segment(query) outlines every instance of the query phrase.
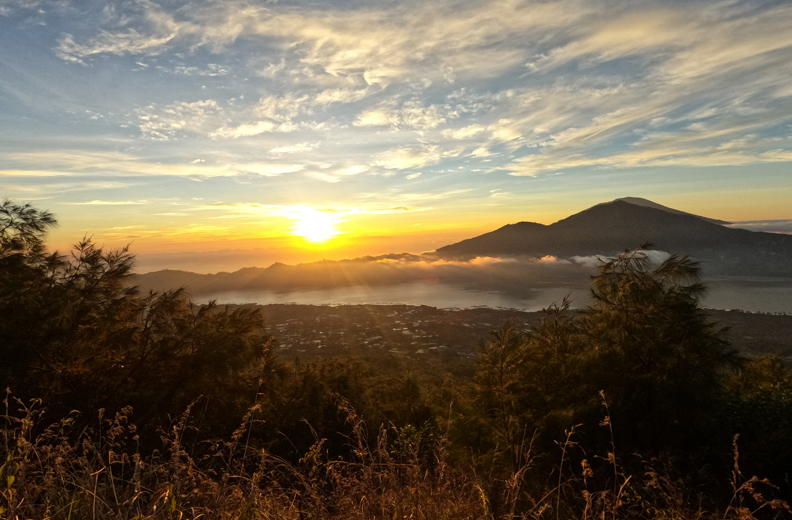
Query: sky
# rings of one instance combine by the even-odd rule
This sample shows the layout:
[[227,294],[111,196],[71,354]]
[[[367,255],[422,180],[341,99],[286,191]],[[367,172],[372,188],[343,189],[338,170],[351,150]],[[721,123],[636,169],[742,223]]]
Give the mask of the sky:
[[519,221],[553,222],[598,203],[621,197],[642,197],[683,211],[775,231],[792,230],[792,2],[746,1],[410,1],[346,0],[308,1],[0,0],[0,196],[53,211],[61,224],[49,237],[51,247],[65,249],[85,235],[110,248],[130,244],[142,271],[168,267],[202,272],[400,252],[420,253]]

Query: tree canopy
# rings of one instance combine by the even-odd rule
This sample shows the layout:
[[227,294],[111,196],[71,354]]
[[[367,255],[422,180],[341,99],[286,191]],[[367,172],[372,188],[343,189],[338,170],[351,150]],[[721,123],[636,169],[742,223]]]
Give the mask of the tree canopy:
[[536,431],[548,441],[562,437],[566,429],[576,424],[589,425],[587,435],[596,438],[596,426],[603,417],[600,393],[607,399],[619,442],[632,449],[645,451],[647,455],[665,450],[702,445],[713,432],[713,410],[720,408],[725,384],[731,371],[739,366],[740,359],[715,324],[709,321],[699,302],[705,288],[700,281],[700,266],[688,257],[671,256],[659,262],[642,246],[601,262],[591,284],[592,304],[582,313],[571,312],[569,299],[548,308],[539,326],[522,334],[509,324],[484,346],[478,364],[478,400],[494,434],[515,458],[526,435]]
[[[85,237],[67,255],[45,252],[44,237],[57,222],[51,213],[6,200],[0,207],[0,358],[0,382],[22,395],[43,398],[53,406],[86,410],[134,405],[140,423],[155,417],[180,413],[201,393],[211,393],[218,401],[230,403],[238,400],[237,392],[256,379],[256,372],[267,340],[258,311],[221,309],[214,304],[196,307],[183,289],[161,293],[140,294],[130,283],[134,259],[127,248],[107,250]],[[212,388],[203,388],[206,381],[212,381]]]

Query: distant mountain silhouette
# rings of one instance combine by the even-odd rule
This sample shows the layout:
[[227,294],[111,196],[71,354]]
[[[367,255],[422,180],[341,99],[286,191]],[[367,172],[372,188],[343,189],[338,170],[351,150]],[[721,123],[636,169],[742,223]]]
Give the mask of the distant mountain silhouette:
[[438,249],[435,253],[444,258],[461,258],[477,256],[524,256],[541,257],[549,255],[561,257],[600,255],[611,255],[646,242],[652,243],[652,248],[675,254],[687,254],[701,261],[709,274],[780,276],[792,276],[792,235],[765,233],[725,227],[713,220],[667,208],[644,199],[627,198],[597,205],[548,226],[536,223],[522,222],[505,226],[497,230]]
[[[593,271],[590,262],[573,257],[610,256],[649,241],[653,249],[681,255],[687,254],[702,262],[706,281],[721,276],[735,276],[775,286],[783,278],[787,285],[792,275],[792,235],[757,232],[727,227],[717,221],[667,208],[644,199],[628,198],[600,204],[551,225],[526,222],[508,225],[492,232],[441,248],[432,254],[418,255],[404,253],[292,265],[276,263],[267,268],[244,268],[232,273],[198,274],[184,271],[166,270],[133,276],[131,282],[144,291],[173,289],[186,286],[194,295],[217,295],[231,291],[269,291],[279,293],[358,286],[385,287],[408,283],[444,283],[470,289],[502,292],[527,298],[542,287],[586,287]],[[476,257],[518,257],[518,261],[466,262]],[[561,261],[539,258],[557,256]]]
[[519,262],[509,260],[479,263],[447,262],[435,256],[422,256],[402,253],[335,261],[324,261],[293,265],[276,263],[266,268],[244,268],[232,273],[200,274],[175,270],[165,270],[133,276],[130,282],[144,292],[170,290],[185,286],[194,296],[200,297],[238,291],[267,291],[277,293],[362,286],[384,288],[396,285],[414,283],[426,285],[445,283],[474,290],[499,291],[522,298],[532,298],[540,286],[587,286],[590,270],[571,262],[545,262],[529,259]]

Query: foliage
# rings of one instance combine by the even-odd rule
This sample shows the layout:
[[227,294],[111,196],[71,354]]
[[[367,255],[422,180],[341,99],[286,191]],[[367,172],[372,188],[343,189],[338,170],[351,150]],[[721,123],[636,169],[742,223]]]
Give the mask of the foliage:
[[724,339],[723,333],[710,323],[700,305],[700,298],[706,288],[700,283],[700,266],[688,257],[671,256],[657,265],[641,247],[601,264],[592,284],[593,303],[582,321],[592,351],[588,366],[591,373],[592,391],[604,390],[612,404],[613,415],[622,423],[622,440],[634,447],[654,450],[703,444],[712,432],[709,411],[718,407],[727,374],[739,366],[740,359]]
[[43,235],[55,223],[51,213],[7,202],[2,205],[0,243],[8,254],[0,255],[0,358],[0,384],[20,389],[27,396],[44,398],[61,413],[74,409],[134,406],[142,425],[155,418],[181,412],[198,394],[208,393],[228,407],[253,378],[266,340],[260,315],[250,310],[226,311],[212,304],[198,308],[192,304],[184,290],[141,295],[128,284],[134,261],[127,248],[107,252],[87,238],[80,241],[69,255],[44,254]]
[[792,372],[778,355],[768,355],[750,359],[742,369],[732,377],[728,393],[728,402],[724,408],[723,413],[728,430],[739,433],[744,456],[743,465],[750,472],[763,474],[781,487],[786,494],[792,493],[792,484],[789,479],[789,469],[792,464],[792,447],[789,442],[789,436],[792,429]]
[[[69,254],[47,253],[43,239],[56,222],[51,213],[5,200],[0,207],[0,381],[20,398],[7,393],[0,458],[0,516],[11,518],[615,518],[700,518],[715,516],[746,519],[790,513],[779,497],[792,496],[786,473],[792,458],[787,441],[792,430],[792,373],[780,357],[740,360],[700,306],[699,266],[688,258],[674,256],[657,263],[642,247],[602,262],[592,285],[593,304],[584,312],[574,312],[568,299],[549,307],[534,330],[521,330],[511,321],[482,343],[478,359],[443,371],[394,355],[286,363],[275,357],[276,344],[256,310],[193,304],[186,290],[142,294],[129,284],[135,259],[127,249],[107,250],[85,237]],[[743,459],[730,445],[739,433]],[[98,410],[98,417],[77,412]]]
[[49,229],[57,224],[54,215],[47,211],[39,210],[29,204],[19,205],[10,200],[6,199],[0,205],[0,259],[7,263],[12,258],[23,261],[32,258],[37,258],[44,253],[43,238]]
[[500,331],[494,332],[492,342],[483,345],[478,362],[479,370],[476,379],[476,401],[508,457],[514,469],[521,466],[529,444],[538,432],[545,433],[554,438],[566,428],[575,414],[576,404],[581,402],[581,363],[585,348],[579,324],[569,313],[570,300],[565,299],[560,306],[553,305],[546,309],[543,319],[533,331],[519,332],[510,321]]
[[[621,519],[731,519],[790,518],[790,507],[774,495],[772,483],[742,474],[735,441],[730,500],[721,513],[709,512],[682,499],[681,483],[649,463],[642,477],[632,478],[612,457],[606,470],[617,479],[599,487],[595,472],[585,459],[576,471],[563,456],[555,478],[538,479],[529,463],[510,474],[498,492],[492,492],[491,477],[479,475],[449,461],[441,443],[422,456],[419,437],[433,434],[412,429],[380,429],[372,436],[350,403],[340,400],[337,409],[349,426],[347,441],[352,455],[343,459],[330,457],[320,436],[297,462],[290,462],[250,443],[252,408],[244,417],[240,426],[226,438],[196,444],[189,433],[196,428],[192,405],[163,432],[159,448],[142,452],[137,442],[139,430],[131,420],[129,407],[107,417],[100,413],[92,428],[78,428],[75,413],[47,425],[39,400],[26,404],[7,395],[0,458],[0,514],[3,518],[92,519],[304,519],[496,519],[604,518]],[[563,444],[565,453],[576,449],[572,431]],[[545,484],[526,486],[531,479]]]
[[740,360],[700,307],[699,299],[704,289],[699,282],[699,266],[688,258],[672,256],[657,264],[641,247],[601,263],[598,275],[592,279],[593,304],[583,314],[570,313],[568,300],[548,308],[541,323],[532,331],[520,333],[509,323],[484,346],[478,363],[476,398],[494,436],[507,453],[513,468],[522,463],[517,455],[533,436],[545,452],[568,429],[579,423],[587,432],[587,446],[600,448],[611,442],[597,427],[600,411],[596,396],[603,391],[610,403],[611,414],[620,425],[616,432],[620,446],[652,456],[671,450],[691,455],[704,453],[701,448],[718,436],[725,445],[729,438],[718,431],[718,416],[712,412],[721,408],[729,373],[738,367]]

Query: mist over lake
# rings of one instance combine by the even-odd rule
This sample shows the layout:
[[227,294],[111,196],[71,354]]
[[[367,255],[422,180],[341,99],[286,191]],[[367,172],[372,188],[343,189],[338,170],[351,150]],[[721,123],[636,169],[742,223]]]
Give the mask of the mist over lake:
[[552,288],[536,290],[533,298],[520,298],[497,291],[477,291],[454,285],[440,284],[431,285],[419,282],[386,287],[357,286],[332,289],[310,290],[279,293],[268,291],[240,291],[224,292],[202,297],[200,301],[208,301],[213,299],[222,304],[239,303],[256,303],[260,304],[287,303],[322,305],[343,304],[390,304],[425,305],[441,308],[466,308],[482,306],[497,308],[510,308],[522,310],[540,310],[554,301],[558,301],[571,292],[576,302],[587,298],[587,291],[565,288]]
[[[590,302],[590,281],[601,258],[597,256],[553,257],[534,258],[528,257],[497,258],[491,257],[447,260],[427,255],[398,254],[341,261],[328,261],[294,265],[274,264],[267,268],[248,268],[230,273],[203,274],[168,270],[134,276],[133,283],[143,290],[169,291],[184,286],[198,302],[216,301],[221,304],[242,303],[286,303],[327,305],[340,304],[391,304],[424,305],[441,308],[491,307],[533,311],[540,310],[570,295],[573,308],[586,308]],[[708,289],[703,298],[703,306],[715,309],[736,309],[751,312],[776,313],[792,313],[792,276],[746,276],[719,274],[712,263],[703,266],[703,281]],[[669,258],[668,252],[646,251],[653,261],[661,262]]]
[[[517,296],[501,291],[483,291],[450,284],[416,282],[383,287],[359,286],[280,292],[259,290],[251,291],[238,290],[203,294],[196,300],[203,303],[214,300],[221,304],[243,303],[274,304],[288,303],[318,305],[351,304],[391,304],[424,305],[441,308],[468,308],[481,306],[532,311],[540,310],[555,302],[560,303],[564,296],[570,295],[574,308],[584,308],[589,304],[590,294],[588,287],[539,287],[531,289],[528,296]],[[708,283],[709,289],[703,300],[704,307],[715,309],[737,309],[749,312],[774,313],[792,313],[792,280],[751,281],[747,280],[715,280]]]

